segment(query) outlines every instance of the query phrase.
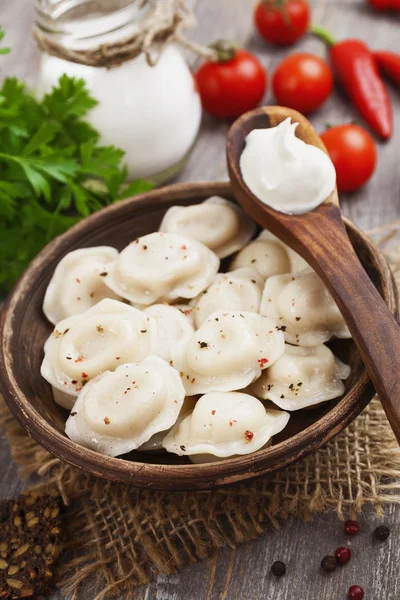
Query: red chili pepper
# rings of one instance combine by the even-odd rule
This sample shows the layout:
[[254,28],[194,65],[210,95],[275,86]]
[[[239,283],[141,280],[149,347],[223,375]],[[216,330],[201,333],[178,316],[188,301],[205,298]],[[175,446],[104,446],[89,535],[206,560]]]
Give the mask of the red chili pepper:
[[377,10],[383,11],[388,10],[400,10],[400,0],[369,0],[369,4],[374,8]]
[[353,103],[369,126],[381,137],[386,140],[392,136],[393,130],[393,122],[391,101],[385,84],[380,76],[376,62],[372,53],[362,41],[355,39],[350,39],[338,42],[325,30],[317,26],[312,26],[311,31],[317,36],[328,44],[330,48],[330,59],[337,78],[342,84]]
[[385,74],[396,83],[400,86],[400,55],[392,52],[386,51],[379,51],[373,53],[375,59],[379,67],[383,72]]

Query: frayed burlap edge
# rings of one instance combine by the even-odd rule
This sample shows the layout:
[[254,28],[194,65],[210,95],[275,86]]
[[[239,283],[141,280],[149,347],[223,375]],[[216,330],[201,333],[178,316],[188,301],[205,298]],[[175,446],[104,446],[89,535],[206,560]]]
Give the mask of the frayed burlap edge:
[[[41,481],[33,487],[40,491],[56,484],[66,505],[65,522],[69,540],[58,573],[59,583],[62,593],[69,598],[76,599],[84,581],[86,596],[97,600],[105,600],[115,595],[131,598],[133,588],[147,583],[149,578],[159,573],[170,575],[186,564],[207,558],[225,544],[233,548],[240,543],[260,536],[270,523],[277,527],[291,514],[307,520],[321,511],[334,510],[341,519],[354,516],[367,504],[372,505],[378,514],[382,514],[386,503],[400,503],[400,450],[379,401],[376,397],[363,413],[341,434],[312,456],[279,472],[235,487],[205,492],[172,493],[138,489],[97,479],[55,458],[31,439],[12,417],[4,403],[0,402],[0,418],[6,432],[12,456],[24,478],[39,476]],[[400,251],[388,251],[396,276],[400,276]],[[388,230],[379,241],[383,244],[389,243],[393,234]]]

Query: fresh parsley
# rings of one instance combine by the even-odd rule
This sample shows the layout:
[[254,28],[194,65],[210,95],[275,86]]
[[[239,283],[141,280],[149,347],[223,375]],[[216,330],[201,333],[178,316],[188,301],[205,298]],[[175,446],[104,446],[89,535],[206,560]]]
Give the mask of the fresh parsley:
[[[25,267],[47,242],[93,212],[120,199],[152,189],[150,183],[139,179],[127,185],[127,170],[122,164],[124,152],[113,146],[100,146],[99,133],[85,121],[86,114],[98,103],[89,94],[84,81],[63,75],[54,89],[41,100],[36,99],[24,83],[14,78],[5,79],[0,90],[0,293],[8,292]],[[0,42],[5,33],[0,29]]]
[[[7,54],[10,52],[10,48],[0,48],[0,55],[3,54]],[[2,41],[5,35],[5,33],[1,26],[0,27],[0,42]]]

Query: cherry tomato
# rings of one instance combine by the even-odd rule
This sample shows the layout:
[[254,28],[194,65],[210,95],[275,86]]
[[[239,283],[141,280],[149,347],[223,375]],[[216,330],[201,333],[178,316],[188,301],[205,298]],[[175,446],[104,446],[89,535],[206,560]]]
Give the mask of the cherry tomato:
[[375,170],[377,159],[377,152],[375,142],[369,133],[360,126],[352,124],[346,124],[333,127],[324,132],[321,137],[327,148],[337,173],[337,184],[339,191],[352,192],[363,186],[370,178]]
[[302,37],[307,30],[310,22],[310,9],[306,0],[263,0],[255,7],[254,18],[255,25],[261,36],[267,41],[275,45],[283,46],[292,44]]
[[274,94],[279,104],[295,109],[304,114],[308,114],[316,110],[324,103],[331,93],[333,89],[334,81],[332,71],[326,61],[319,57],[311,54],[303,53],[297,53],[287,56],[278,66],[273,77],[273,88]]
[[245,112],[254,108],[259,104],[263,97],[267,87],[267,74],[257,57],[247,51],[241,49],[236,51],[234,57],[225,61],[208,61],[202,64],[195,75],[204,109],[213,115],[222,118],[236,118]]

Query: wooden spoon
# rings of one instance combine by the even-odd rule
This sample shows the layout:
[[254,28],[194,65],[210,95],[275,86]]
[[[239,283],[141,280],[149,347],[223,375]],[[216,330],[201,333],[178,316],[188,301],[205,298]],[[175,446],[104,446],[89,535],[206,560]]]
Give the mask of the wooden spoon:
[[290,215],[278,212],[265,205],[249,190],[241,175],[240,160],[248,133],[254,129],[274,127],[287,118],[299,123],[296,133],[300,139],[327,152],[323,142],[308,120],[299,113],[288,108],[268,106],[251,111],[243,115],[232,126],[227,137],[227,155],[228,167],[233,190],[238,201],[249,215],[264,228],[270,231],[295,250],[311,265],[328,287],[340,310],[358,348],[398,441],[400,444],[400,328],[362,266],[352,246],[342,222],[337,189],[319,206],[310,212],[300,215]]

